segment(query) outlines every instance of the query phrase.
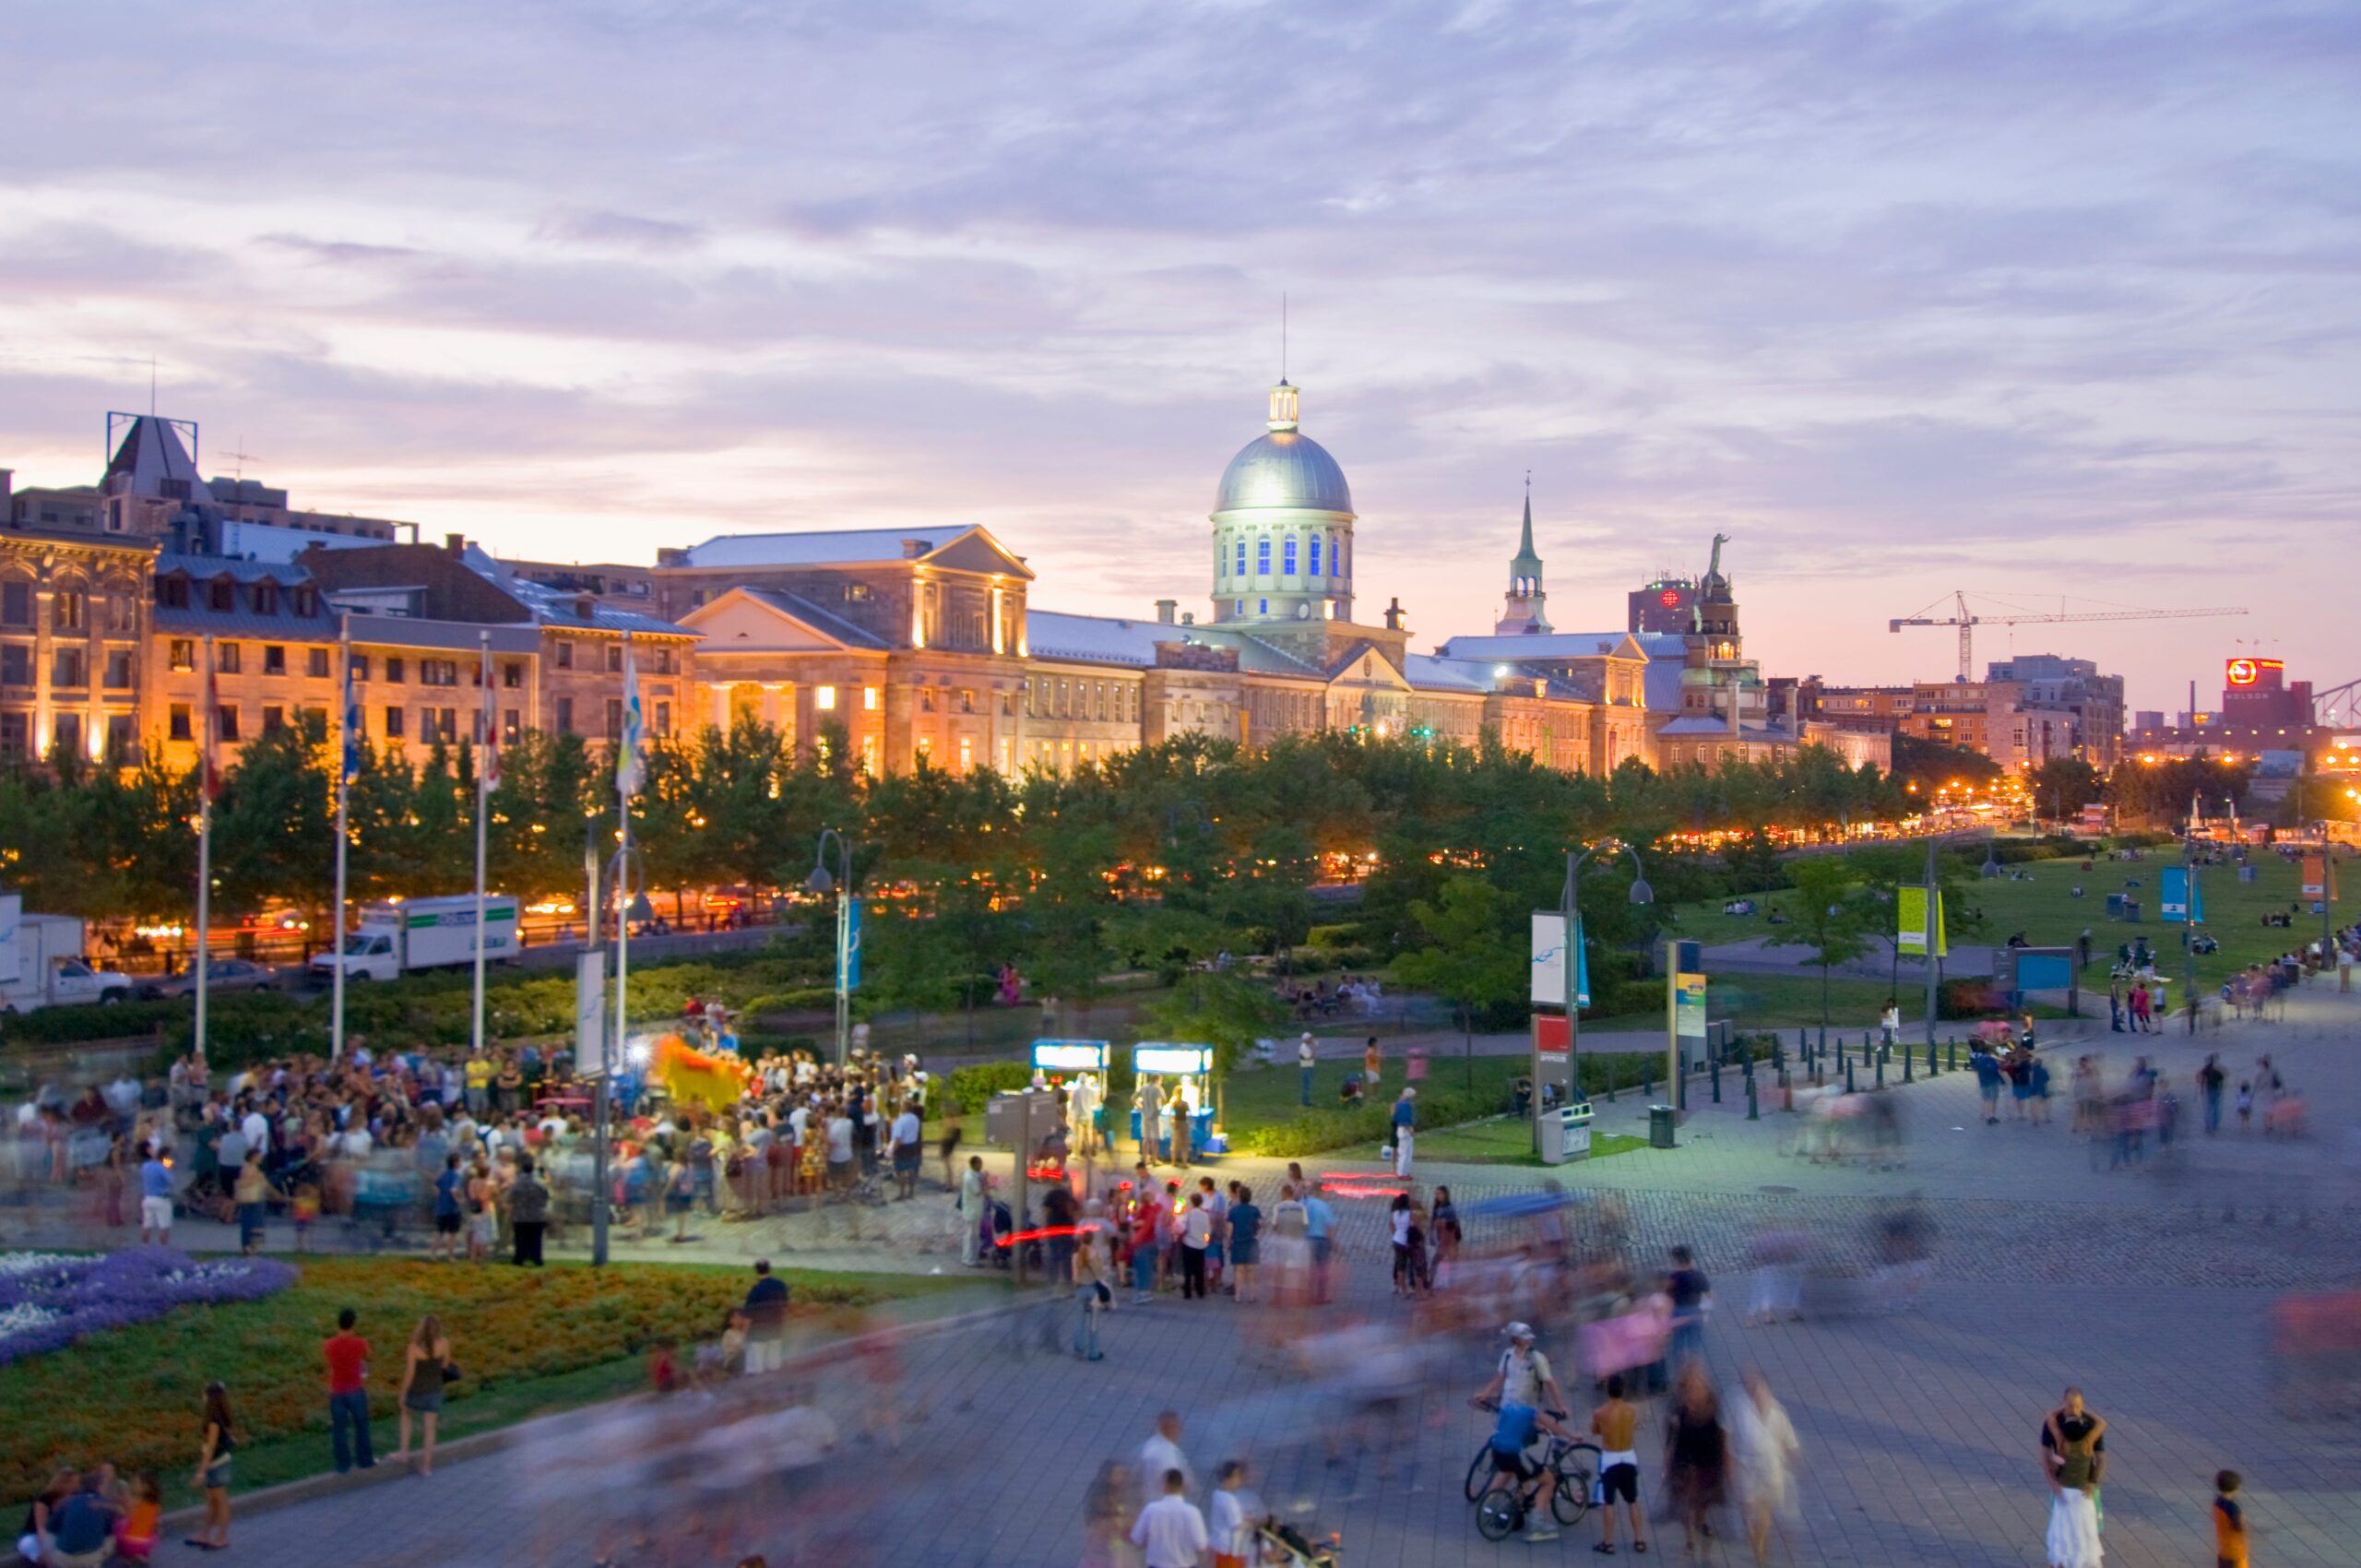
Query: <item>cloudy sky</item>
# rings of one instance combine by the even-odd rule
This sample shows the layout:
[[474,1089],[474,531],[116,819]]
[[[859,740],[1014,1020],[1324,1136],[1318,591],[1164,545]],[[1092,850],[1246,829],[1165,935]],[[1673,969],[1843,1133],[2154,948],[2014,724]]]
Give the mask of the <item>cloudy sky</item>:
[[2211,706],[2225,654],[2261,650],[2325,684],[2361,675],[2350,610],[2360,493],[2361,8],[2257,0],[2104,5],[1188,3],[770,5],[708,0],[472,5],[22,0],[0,17],[0,460],[29,484],[94,478],[108,409],[159,409],[202,423],[208,472],[241,467],[315,504],[469,531],[507,555],[634,560],[718,531],[981,521],[1039,570],[1038,603],[1120,613],[1207,592],[1207,510],[1221,466],[1259,428],[1287,294],[1306,427],[1346,465],[1361,514],[1357,574],[1366,619],[1398,595],[1423,646],[1494,617],[1527,469],[1557,624],[1619,624],[1625,591],[1659,564],[1694,570],[1723,530],[1752,651],[1774,671],[1881,681],[1949,672],[1952,635],[1885,626],[1959,588],[2041,607],[2248,605],[2244,620],[1986,629],[1977,658],[2055,649],[2125,670],[2139,706]]

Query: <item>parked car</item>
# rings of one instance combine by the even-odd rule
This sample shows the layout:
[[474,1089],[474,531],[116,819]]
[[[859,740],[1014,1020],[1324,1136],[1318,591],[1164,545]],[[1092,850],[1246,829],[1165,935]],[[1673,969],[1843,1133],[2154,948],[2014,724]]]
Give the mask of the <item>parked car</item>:
[[[277,990],[281,978],[276,969],[238,957],[211,958],[208,963],[207,990],[211,994],[245,991]],[[141,986],[141,995],[150,999],[187,997],[196,994],[196,979],[193,970],[172,978],[150,980]]]

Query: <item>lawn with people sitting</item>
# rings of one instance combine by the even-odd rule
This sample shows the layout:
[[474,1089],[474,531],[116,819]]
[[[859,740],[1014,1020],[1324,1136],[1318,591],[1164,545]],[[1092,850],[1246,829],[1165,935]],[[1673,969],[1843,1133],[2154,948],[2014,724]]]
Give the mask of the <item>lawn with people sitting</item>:
[[[125,1476],[154,1473],[170,1503],[186,1502],[201,1435],[206,1384],[225,1384],[236,1420],[238,1491],[297,1479],[331,1467],[322,1348],[342,1308],[353,1308],[372,1351],[368,1382],[377,1454],[392,1452],[405,1344],[425,1314],[437,1315],[462,1375],[449,1388],[439,1433],[444,1442],[648,1387],[650,1349],[670,1341],[687,1362],[698,1344],[716,1339],[753,1277],[748,1266],[620,1265],[602,1269],[560,1263],[537,1271],[383,1258],[287,1258],[291,1279],[255,1301],[193,1286],[185,1302],[112,1326],[98,1324],[84,1336],[0,1365],[0,1494],[18,1503],[37,1495],[54,1466],[113,1463]],[[859,1329],[868,1313],[919,1314],[948,1310],[968,1282],[896,1275],[841,1274],[778,1269],[793,1296],[789,1331],[814,1341]],[[46,1277],[87,1261],[18,1253],[0,1261],[0,1336],[32,1306],[7,1282],[22,1274]],[[224,1266],[203,1259],[190,1272]]]

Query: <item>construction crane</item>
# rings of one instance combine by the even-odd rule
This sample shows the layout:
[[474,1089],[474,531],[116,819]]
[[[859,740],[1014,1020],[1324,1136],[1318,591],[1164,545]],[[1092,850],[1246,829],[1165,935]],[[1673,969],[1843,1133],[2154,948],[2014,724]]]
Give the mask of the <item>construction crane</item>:
[[1958,612],[1951,617],[1931,617],[1927,612],[1942,606],[1940,600],[1913,616],[1890,620],[1889,628],[1893,634],[1913,626],[1954,626],[1958,628],[1958,679],[1963,682],[1973,680],[1972,633],[1975,625],[2171,619],[2245,615],[2248,612],[2244,607],[2168,610],[2130,609],[2073,612],[2041,612],[2006,606],[2001,613],[1976,614],[1970,612],[1964,592],[1954,592],[1952,598]]

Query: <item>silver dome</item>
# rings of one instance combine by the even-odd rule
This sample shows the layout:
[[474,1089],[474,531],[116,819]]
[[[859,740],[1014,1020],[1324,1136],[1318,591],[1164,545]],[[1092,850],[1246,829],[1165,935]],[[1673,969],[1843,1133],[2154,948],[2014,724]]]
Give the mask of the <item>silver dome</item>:
[[1214,512],[1252,509],[1298,509],[1351,514],[1355,510],[1342,469],[1326,450],[1311,438],[1292,430],[1272,432],[1245,445],[1229,463],[1220,481]]

